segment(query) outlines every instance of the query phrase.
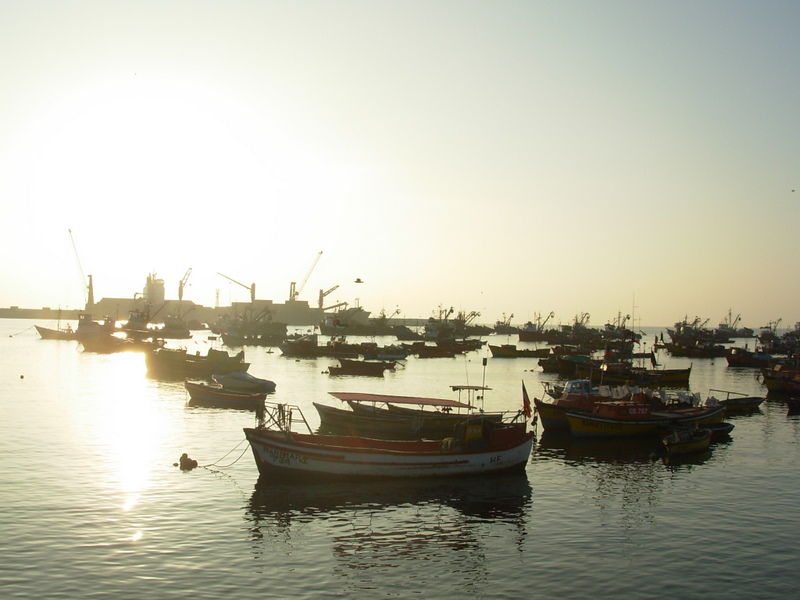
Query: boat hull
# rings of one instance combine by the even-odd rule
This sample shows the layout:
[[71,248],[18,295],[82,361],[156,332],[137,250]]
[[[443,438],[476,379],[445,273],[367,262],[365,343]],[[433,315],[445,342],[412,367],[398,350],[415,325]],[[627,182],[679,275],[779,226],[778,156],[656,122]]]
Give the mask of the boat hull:
[[711,430],[698,430],[682,434],[677,431],[672,434],[666,436],[662,439],[666,452],[671,456],[676,456],[695,453],[702,451],[708,448],[711,442],[712,434]]
[[722,421],[715,423],[704,423],[698,424],[699,428],[707,430],[711,432],[711,441],[712,443],[720,441],[729,440],[731,431],[734,429],[734,424]]
[[368,438],[289,433],[245,427],[244,432],[251,446],[260,475],[271,477],[356,479],[407,478],[430,478],[434,477],[488,475],[516,472],[524,469],[531,452],[534,434],[530,432],[516,434],[512,442],[500,445],[496,449],[450,450],[446,440],[413,442],[372,440]]
[[37,325],[34,326],[42,339],[51,340],[77,340],[78,336],[77,332],[69,330],[55,329],[47,328]]
[[[324,432],[383,439],[411,440],[424,438],[440,440],[453,435],[455,427],[476,415],[460,414],[449,414],[401,409],[388,409],[351,403],[351,410],[338,408],[314,402],[315,407],[320,417],[320,430]],[[498,421],[502,419],[502,413],[483,415],[486,420]]]
[[765,400],[763,397],[745,397],[743,398],[732,398],[725,400],[720,400],[720,403],[725,406],[728,414],[745,414],[757,411]]
[[207,406],[223,408],[231,408],[245,410],[257,410],[259,406],[263,406],[263,402],[267,396],[266,392],[256,393],[236,392],[226,391],[220,387],[213,386],[205,383],[186,381],[184,385],[190,397],[190,405]]
[[216,373],[212,375],[212,379],[221,385],[226,391],[252,393],[273,393],[276,389],[276,384],[272,381],[256,377],[244,371],[235,371],[225,374]]
[[547,431],[557,431],[568,432],[570,428],[565,409],[554,404],[545,402],[535,397],[534,402],[535,408],[543,428]]
[[724,405],[700,411],[693,411],[689,409],[685,412],[665,413],[661,412],[653,413],[649,418],[640,420],[614,419],[571,411],[567,411],[566,416],[572,436],[579,437],[632,437],[658,435],[660,430],[677,425],[683,426],[696,424],[721,422],[724,418],[725,412]]
[[178,378],[202,378],[209,379],[215,374],[226,374],[236,371],[247,371],[249,363],[244,361],[244,350],[234,356],[230,356],[227,352],[210,349],[206,356],[190,355],[184,350],[180,351],[164,348],[159,348],[144,355],[148,373],[159,377]]
[[488,344],[493,358],[547,358],[550,354],[550,348],[536,349],[532,349],[518,348],[514,345],[496,345]]

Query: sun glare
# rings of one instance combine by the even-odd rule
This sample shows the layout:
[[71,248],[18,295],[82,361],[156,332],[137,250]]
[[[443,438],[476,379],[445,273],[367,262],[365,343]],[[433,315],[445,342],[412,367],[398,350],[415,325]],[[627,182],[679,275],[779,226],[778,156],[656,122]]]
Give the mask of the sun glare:
[[169,425],[164,416],[153,403],[143,371],[142,356],[138,353],[121,353],[109,356],[108,364],[104,365],[96,383],[98,390],[104,390],[99,401],[106,406],[96,412],[95,418],[103,420],[91,429],[103,438],[98,440],[98,444],[105,449],[112,479],[109,484],[117,488],[117,492],[123,497],[122,508],[127,511],[134,507],[143,491],[147,489],[158,455],[158,445]]
[[[104,283],[103,293],[120,296],[131,289],[131,271],[186,271],[185,255],[171,256],[169,245],[142,244],[132,253],[130,244],[141,237],[145,225],[147,234],[164,240],[179,224],[182,231],[264,230],[264,223],[299,223],[308,237],[333,235],[326,219],[310,219],[310,207],[317,213],[337,204],[352,221],[364,210],[351,210],[340,203],[376,196],[366,187],[375,173],[308,125],[284,115],[270,114],[270,110],[229,94],[195,86],[132,76],[131,81],[81,90],[63,98],[39,124],[33,170],[27,188],[27,222],[37,225],[31,231],[37,239],[31,251],[40,253],[42,265],[65,255],[63,232],[69,227],[77,230],[95,276]],[[260,252],[284,249],[297,232],[290,227],[279,227],[261,243]],[[226,245],[200,244],[192,251],[196,264],[205,263],[211,273]],[[125,261],[128,272],[117,275],[113,259]],[[274,272],[274,279],[282,281],[298,275]],[[248,218],[243,220],[241,211],[230,207],[246,207]],[[125,289],[113,277],[125,278]],[[113,246],[116,252],[100,256]],[[192,283],[199,284],[199,271]]]

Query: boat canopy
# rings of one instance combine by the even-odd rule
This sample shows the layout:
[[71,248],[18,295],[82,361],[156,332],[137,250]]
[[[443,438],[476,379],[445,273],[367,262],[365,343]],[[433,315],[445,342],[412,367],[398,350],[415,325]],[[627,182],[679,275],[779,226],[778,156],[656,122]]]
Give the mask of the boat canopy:
[[471,409],[472,405],[455,400],[391,395],[365,393],[347,392],[329,392],[329,394],[340,400],[345,401],[381,403],[409,404],[429,406],[433,406]]
[[471,385],[450,385],[451,389],[454,391],[476,391],[491,390],[491,388],[485,386]]

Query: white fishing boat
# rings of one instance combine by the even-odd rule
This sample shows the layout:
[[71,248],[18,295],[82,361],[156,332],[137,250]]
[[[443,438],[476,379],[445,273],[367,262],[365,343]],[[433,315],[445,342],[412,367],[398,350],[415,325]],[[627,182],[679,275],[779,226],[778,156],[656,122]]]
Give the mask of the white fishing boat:
[[[465,420],[462,426],[456,428],[452,437],[438,440],[385,440],[356,436],[323,435],[313,433],[299,407],[281,404],[266,403],[257,427],[244,429],[261,476],[273,478],[282,477],[318,479],[325,478],[407,478],[485,475],[523,471],[532,449],[534,433],[528,430],[525,412],[520,410],[520,420],[512,423],[497,423],[481,417]],[[304,425],[308,432],[293,432],[293,425]]]

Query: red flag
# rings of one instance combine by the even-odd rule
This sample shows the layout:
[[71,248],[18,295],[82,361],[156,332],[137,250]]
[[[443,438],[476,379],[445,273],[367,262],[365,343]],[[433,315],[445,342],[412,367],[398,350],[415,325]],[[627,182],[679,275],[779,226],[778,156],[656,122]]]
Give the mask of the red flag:
[[522,384],[523,402],[523,411],[526,416],[526,418],[530,418],[532,414],[532,410],[530,400],[523,380]]

